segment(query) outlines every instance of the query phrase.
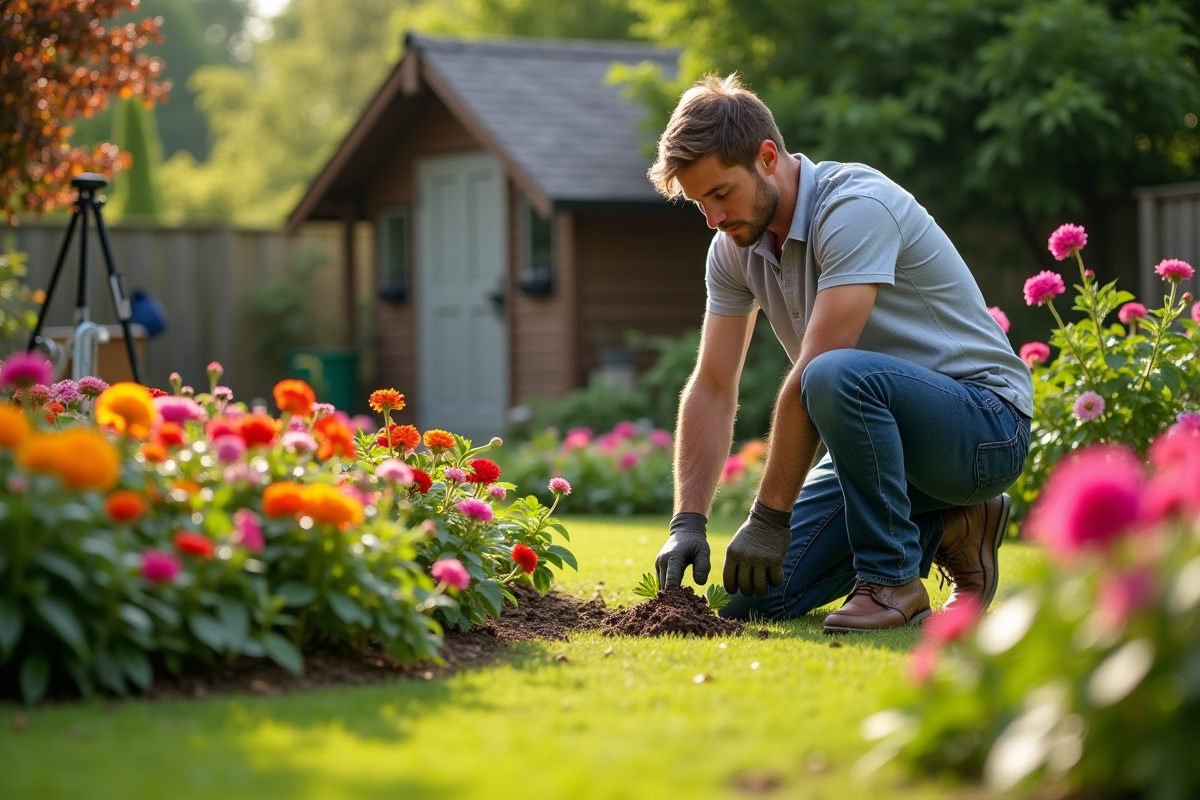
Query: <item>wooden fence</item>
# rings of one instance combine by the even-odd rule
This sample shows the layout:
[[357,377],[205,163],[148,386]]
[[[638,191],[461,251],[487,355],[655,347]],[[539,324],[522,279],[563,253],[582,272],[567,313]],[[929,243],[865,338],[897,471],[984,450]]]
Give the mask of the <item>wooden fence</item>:
[[[1139,208],[1139,256],[1141,271],[1139,299],[1150,307],[1159,306],[1166,286],[1152,269],[1164,258],[1179,258],[1200,269],[1200,182],[1185,183],[1141,188],[1135,191]],[[1191,291],[1193,295],[1200,297],[1200,274],[1190,280],[1181,282],[1180,291]]]
[[[167,331],[145,343],[143,379],[147,384],[166,388],[168,375],[175,370],[197,390],[207,389],[206,365],[215,360],[225,366],[224,384],[232,388],[239,399],[269,398],[272,384],[283,375],[283,368],[260,352],[258,345],[266,324],[248,311],[247,298],[259,289],[281,286],[294,279],[292,266],[300,259],[317,259],[322,264],[312,276],[307,328],[311,333],[310,345],[345,344],[345,281],[341,270],[343,238],[340,223],[308,225],[298,236],[288,237],[282,231],[211,226],[160,227],[145,225],[121,225],[108,227],[115,267],[122,275],[127,296],[138,288],[154,296],[166,311]],[[0,241],[28,254],[29,284],[34,288],[46,288],[66,230],[66,218],[49,221],[23,222],[0,233]],[[101,324],[118,322],[108,286],[104,259],[93,224],[89,226],[88,265],[90,317]],[[45,325],[68,326],[73,325],[80,234],[75,232]],[[369,228],[361,225],[356,232],[357,273],[360,298],[369,296],[373,247]]]

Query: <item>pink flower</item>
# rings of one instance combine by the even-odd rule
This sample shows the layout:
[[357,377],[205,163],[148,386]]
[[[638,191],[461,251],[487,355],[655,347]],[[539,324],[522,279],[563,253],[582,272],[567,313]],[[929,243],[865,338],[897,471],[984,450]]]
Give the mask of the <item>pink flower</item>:
[[1177,424],[1186,429],[1195,429],[1200,430],[1200,411],[1182,411],[1177,416]]
[[566,479],[559,477],[554,477],[549,481],[548,488],[553,494],[565,496],[570,494],[572,490],[570,483]]
[[943,645],[958,640],[971,629],[980,617],[983,610],[972,596],[957,601],[950,609],[936,613],[927,619],[923,626],[924,639],[937,645]]
[[0,387],[13,386],[21,388],[27,388],[36,384],[48,385],[53,381],[54,371],[50,362],[43,356],[37,353],[17,352],[7,357],[0,366]]
[[597,438],[595,442],[596,448],[605,453],[608,453],[615,449],[623,440],[613,432],[609,432]]
[[451,467],[445,470],[445,479],[459,484],[466,483],[468,479],[466,472],[460,469]]
[[1148,314],[1146,307],[1143,304],[1135,302],[1128,302],[1121,306],[1118,312],[1118,318],[1121,323],[1127,325],[1133,320],[1146,318]]
[[1010,329],[1010,321],[1004,312],[998,307],[989,307],[988,312],[997,323],[1006,335]]
[[210,373],[216,372],[217,373],[223,373],[223,366],[219,362],[213,361],[207,366],[206,371]]
[[1156,472],[1142,499],[1142,518],[1147,525],[1153,526],[1167,518],[1181,517],[1189,520],[1200,517],[1200,418],[1194,425],[1190,414],[1186,422],[1182,420],[1173,425],[1151,445],[1149,456]]
[[97,377],[91,376],[84,376],[77,383],[79,389],[82,395],[91,399],[95,399],[97,397],[109,388],[109,384]]
[[634,437],[638,431],[637,427],[634,423],[627,421],[620,421],[613,428],[612,433],[617,439],[622,440]]
[[38,407],[54,400],[54,394],[50,387],[43,384],[35,384],[29,387],[27,392],[30,400],[35,407]]
[[629,470],[638,463],[640,457],[638,453],[633,451],[628,451],[622,455],[618,465],[618,468],[623,471]]
[[233,396],[233,392],[229,387],[223,386],[216,386],[211,393],[213,398],[218,401],[228,402],[232,400]]
[[412,470],[406,463],[398,459],[390,458],[381,462],[376,468],[375,472],[376,476],[392,484],[405,485],[411,484],[414,478]]
[[360,414],[350,418],[347,427],[356,432],[361,431],[374,431],[379,427],[370,416]]
[[1090,421],[1096,419],[1104,412],[1105,404],[1104,399],[1098,394],[1092,391],[1085,391],[1079,395],[1073,406],[1073,412],[1076,417],[1084,421]]
[[1155,273],[1165,280],[1176,284],[1178,281],[1191,278],[1194,273],[1194,268],[1188,263],[1178,259],[1165,259],[1158,264],[1155,268]]
[[312,407],[312,415],[313,419],[320,419],[324,417],[332,415],[336,413],[336,407],[330,403],[314,403]]
[[460,590],[465,590],[471,582],[471,577],[461,562],[456,559],[445,559],[434,562],[431,566],[430,571],[434,580]]
[[308,422],[306,419],[299,416],[292,416],[288,423],[288,432],[308,432]]
[[456,504],[456,508],[466,517],[483,522],[487,522],[492,520],[494,515],[491,506],[481,500],[472,498],[460,502]]
[[82,394],[77,383],[73,380],[68,379],[53,384],[50,388],[53,393],[56,400],[65,406],[82,399]]
[[1069,557],[1082,550],[1106,546],[1128,531],[1139,518],[1144,477],[1140,461],[1130,449],[1107,446],[1092,446],[1075,456],[1064,459],[1057,464],[1030,518],[1031,531],[1055,553]]
[[218,460],[226,464],[237,462],[246,453],[246,442],[239,436],[230,434],[221,436],[213,441],[213,447]]
[[671,449],[673,445],[673,438],[671,433],[667,431],[659,429],[653,429],[649,435],[649,440],[652,445],[658,447],[665,449]]
[[493,485],[488,490],[491,497],[498,501],[502,501],[506,499],[506,490],[503,486]]
[[568,430],[563,441],[563,447],[567,449],[574,449],[584,447],[589,444],[594,434],[590,428],[581,427]]
[[154,406],[164,421],[182,424],[192,420],[206,419],[206,414],[202,406],[194,400],[188,397],[166,395],[153,400]]
[[1197,302],[1192,306],[1191,311],[1191,317],[1194,322],[1198,325],[1200,325],[1200,302]]
[[737,480],[745,470],[745,464],[743,459],[738,453],[727,457],[719,479],[723,483],[729,483]]
[[1031,306],[1036,305],[1040,306],[1066,291],[1062,276],[1049,270],[1044,270],[1029,278],[1024,285],[1024,295],[1027,305]]
[[254,512],[247,509],[238,509],[233,516],[233,520],[235,527],[231,540],[235,544],[239,544],[253,552],[261,552],[265,547],[265,541],[263,536],[260,518]]
[[1119,631],[1132,613],[1147,605],[1152,600],[1154,593],[1153,575],[1141,570],[1135,572],[1112,575],[1104,578],[1099,588],[1097,598],[1097,610],[1104,626],[1109,632]]
[[182,569],[180,560],[175,555],[152,549],[147,549],[142,553],[141,568],[142,575],[147,579],[155,583],[167,583],[173,581]]
[[925,684],[931,679],[937,664],[939,655],[937,646],[931,642],[925,641],[920,643],[911,651],[908,664],[910,679],[919,684]]
[[1048,247],[1054,258],[1059,261],[1065,260],[1079,250],[1083,249],[1087,243],[1087,235],[1085,229],[1081,226],[1067,223],[1061,226],[1053,232],[1049,238]]
[[296,451],[314,452],[318,450],[319,445],[315,438],[309,434],[304,430],[289,430],[280,440],[281,445]]
[[1040,342],[1033,342],[1023,345],[1020,349],[1020,357],[1027,365],[1032,370],[1037,363],[1044,363],[1049,360],[1051,353],[1050,348],[1047,344]]

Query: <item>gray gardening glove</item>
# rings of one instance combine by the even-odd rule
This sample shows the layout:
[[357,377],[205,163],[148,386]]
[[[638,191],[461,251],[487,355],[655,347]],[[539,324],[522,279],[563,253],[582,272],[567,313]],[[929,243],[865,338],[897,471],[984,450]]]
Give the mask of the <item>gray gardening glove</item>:
[[710,572],[710,548],[706,538],[706,517],[696,512],[680,512],[673,517],[670,524],[670,536],[658,555],[655,564],[660,588],[680,586],[687,565],[692,567],[694,581],[702,585],[706,583]]
[[756,499],[747,520],[738,530],[727,548],[723,574],[724,589],[731,594],[738,590],[744,595],[766,596],[769,584],[775,587],[783,582],[783,563],[790,541],[790,512],[774,510],[763,505]]

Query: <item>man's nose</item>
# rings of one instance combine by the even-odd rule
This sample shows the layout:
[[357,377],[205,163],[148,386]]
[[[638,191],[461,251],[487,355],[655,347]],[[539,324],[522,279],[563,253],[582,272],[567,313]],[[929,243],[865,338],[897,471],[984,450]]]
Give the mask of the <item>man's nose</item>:
[[724,220],[728,218],[728,214],[720,209],[715,209],[711,210],[705,207],[704,212],[707,226],[711,229],[716,229]]

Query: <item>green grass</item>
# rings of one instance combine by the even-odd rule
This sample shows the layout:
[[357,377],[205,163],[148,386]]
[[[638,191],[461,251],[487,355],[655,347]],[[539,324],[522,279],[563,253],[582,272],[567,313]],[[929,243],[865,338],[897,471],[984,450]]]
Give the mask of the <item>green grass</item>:
[[[884,706],[888,692],[904,682],[907,651],[919,635],[913,630],[839,638],[845,646],[831,649],[818,613],[787,624],[769,624],[770,638],[614,640],[592,633],[576,635],[569,643],[526,643],[499,665],[433,681],[401,680],[381,686],[317,691],[278,697],[220,696],[203,701],[97,701],[25,709],[0,704],[0,798],[7,800],[114,800],[214,798],[221,800],[425,798],[551,798],[746,797],[750,786],[778,785],[768,796],[814,798],[946,798],[946,785],[914,782],[891,770],[864,781],[852,769],[867,748],[858,736],[860,720]],[[652,563],[666,531],[666,518],[579,518],[567,520],[582,572],[563,574],[560,587],[587,598],[600,581],[609,605],[634,603],[631,588]],[[1042,557],[1036,548],[1009,542],[1002,550],[1001,602]],[[736,522],[713,524],[714,575],[720,576],[720,557]],[[8,721],[19,713],[28,716],[28,728],[20,733]],[[711,679],[697,685],[693,678],[702,672]]]

